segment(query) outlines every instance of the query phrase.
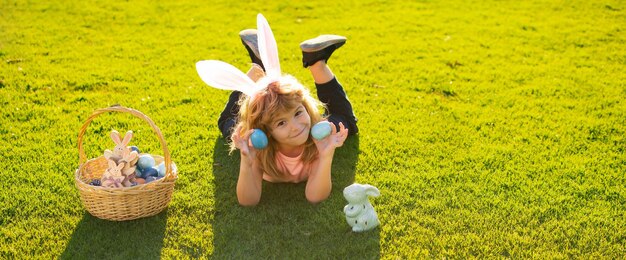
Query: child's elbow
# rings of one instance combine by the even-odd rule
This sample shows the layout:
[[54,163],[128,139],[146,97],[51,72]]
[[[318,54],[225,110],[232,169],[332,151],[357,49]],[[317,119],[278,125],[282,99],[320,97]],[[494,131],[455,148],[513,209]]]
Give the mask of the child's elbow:
[[249,199],[238,198],[238,201],[241,206],[248,207],[253,207],[259,204],[260,200],[260,198],[258,199],[253,199],[247,198]]
[[312,204],[318,204],[322,202],[328,198],[330,194],[313,194],[311,195],[307,194],[306,199]]

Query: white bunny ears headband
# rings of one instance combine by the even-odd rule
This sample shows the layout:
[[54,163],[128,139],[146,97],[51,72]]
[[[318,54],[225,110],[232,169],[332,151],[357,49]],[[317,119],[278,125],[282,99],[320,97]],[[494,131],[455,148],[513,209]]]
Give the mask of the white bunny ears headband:
[[281,76],[281,71],[279,62],[277,45],[271,29],[266,19],[262,14],[257,14],[257,27],[258,47],[261,59],[266,71],[266,76],[255,83],[244,73],[230,64],[216,60],[204,60],[196,63],[196,68],[199,75],[206,84],[215,88],[227,90],[236,90],[241,92],[252,98],[260,91],[266,88],[270,84],[279,80]]

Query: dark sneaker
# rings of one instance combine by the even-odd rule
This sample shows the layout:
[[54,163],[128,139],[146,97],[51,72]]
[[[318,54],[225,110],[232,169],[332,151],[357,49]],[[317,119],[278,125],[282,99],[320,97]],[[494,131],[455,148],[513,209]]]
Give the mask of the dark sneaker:
[[258,49],[257,30],[255,29],[246,29],[241,31],[240,31],[239,35],[244,46],[248,52],[252,62],[260,66],[265,70],[260,58],[260,54]]
[[318,61],[323,60],[326,62],[330,57],[334,51],[344,45],[346,41],[346,37],[335,35],[320,35],[318,37],[304,41],[300,45],[303,55],[302,61],[305,68],[312,65]]

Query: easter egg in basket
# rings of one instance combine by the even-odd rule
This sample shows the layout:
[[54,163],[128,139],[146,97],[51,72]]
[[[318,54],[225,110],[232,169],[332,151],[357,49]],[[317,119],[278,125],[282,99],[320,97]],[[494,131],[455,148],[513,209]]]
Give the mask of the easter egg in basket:
[[141,168],[143,170],[153,167],[156,163],[154,158],[149,154],[142,154],[139,158],[137,162],[137,166]]
[[142,177],[143,177],[147,179],[149,177],[155,177],[159,175],[158,170],[152,167],[148,167],[148,168],[142,170]]

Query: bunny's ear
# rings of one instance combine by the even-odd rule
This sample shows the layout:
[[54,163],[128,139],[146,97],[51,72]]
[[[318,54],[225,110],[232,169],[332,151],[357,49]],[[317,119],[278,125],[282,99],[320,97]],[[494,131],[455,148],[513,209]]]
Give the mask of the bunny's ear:
[[125,135],[125,136],[122,142],[123,145],[128,145],[133,135],[133,134],[132,130],[129,130]]
[[227,90],[235,90],[240,91],[249,96],[251,96],[256,92],[257,88],[256,84],[247,76],[242,72],[230,64],[221,61],[213,60],[204,60],[196,63],[196,68],[199,75],[205,83],[215,88]]
[[267,76],[271,78],[277,78],[281,76],[281,71],[279,61],[277,45],[274,36],[270,27],[267,21],[263,15],[259,13],[257,17],[258,46],[260,57],[266,70]]
[[129,163],[138,157],[138,153],[136,151],[132,151],[127,155],[126,155],[124,159],[125,159],[125,161],[129,162]]
[[120,164],[116,166],[116,169],[120,171],[121,171],[122,167],[123,168],[125,164],[126,163],[122,162]]
[[121,142],[121,140],[119,132],[115,130],[113,130],[110,135],[112,139],[116,144],[120,144]]
[[366,194],[370,196],[377,197],[380,195],[380,191],[375,187],[371,185],[367,184],[363,186],[367,187],[366,188]]

